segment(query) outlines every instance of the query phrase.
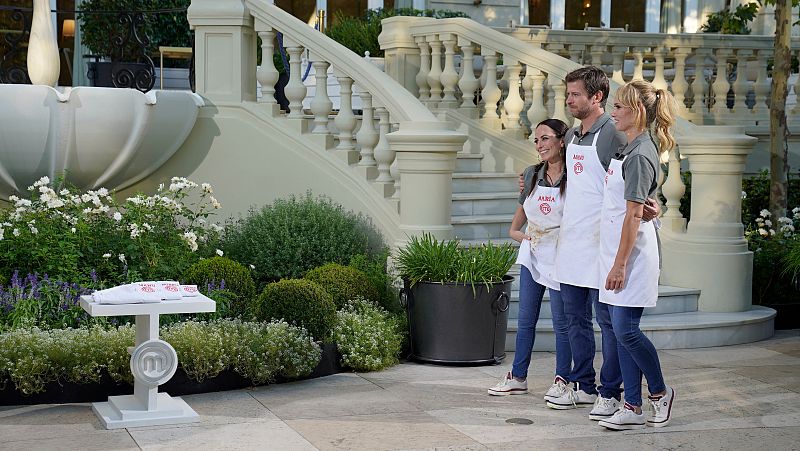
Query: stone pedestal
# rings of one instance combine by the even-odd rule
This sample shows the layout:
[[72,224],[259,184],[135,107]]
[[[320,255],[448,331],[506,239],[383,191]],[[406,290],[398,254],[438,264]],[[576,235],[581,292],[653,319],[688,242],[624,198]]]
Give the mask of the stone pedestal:
[[455,168],[457,151],[462,150],[466,138],[464,134],[447,129],[444,122],[402,122],[398,131],[386,135],[390,145],[396,156],[401,183],[400,194],[400,231],[408,236],[429,232],[439,239],[450,239],[454,235],[451,223],[452,183],[452,174]]
[[739,312],[751,309],[752,253],[748,250],[741,221],[741,184],[745,161],[758,139],[745,135],[743,127],[723,126],[701,126],[678,138],[682,157],[688,158],[692,179],[691,213],[686,232],[682,233],[662,228],[661,235],[663,257],[662,284],[696,288],[701,290],[697,309],[704,312]]

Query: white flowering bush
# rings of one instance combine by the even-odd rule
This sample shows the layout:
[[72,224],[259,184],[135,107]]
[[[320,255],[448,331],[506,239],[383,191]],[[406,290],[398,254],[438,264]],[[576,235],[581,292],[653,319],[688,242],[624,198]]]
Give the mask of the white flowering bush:
[[333,335],[339,351],[342,355],[342,364],[358,371],[377,371],[398,363],[398,357],[401,351],[403,339],[399,322],[396,317],[368,300],[359,297],[349,302],[344,308],[337,312],[337,320],[334,327]]
[[[752,223],[747,228],[745,234],[749,249],[754,253],[753,276],[753,302],[757,304],[768,303],[773,304],[787,302],[796,297],[796,276],[800,267],[800,234],[796,233],[800,225],[800,207],[796,207],[791,212],[791,217],[782,217],[774,219],[768,210],[762,209]],[[793,261],[798,262],[796,266],[792,266]]]
[[43,177],[28,188],[29,198],[10,196],[11,207],[0,210],[0,276],[7,278],[17,269],[22,274],[37,273],[72,282],[111,285],[134,280],[175,278],[202,256],[211,255],[216,246],[221,227],[207,222],[210,214],[221,207],[208,184],[198,184],[184,178],[174,177],[168,187],[160,186],[156,194],[149,196],[140,193],[119,203],[105,187],[80,193],[60,179],[52,181],[47,177]]
[[[225,370],[233,370],[257,385],[273,381],[279,378],[292,379],[310,375],[322,356],[320,346],[312,340],[306,331],[283,322],[261,323],[236,320],[220,320],[209,322],[188,321],[161,328],[160,335],[176,349],[180,366],[192,380],[201,381],[215,376]],[[32,394],[44,391],[49,383],[58,382],[90,383],[99,381],[102,374],[106,373],[117,383],[133,383],[127,347],[135,345],[135,331],[133,326],[127,325],[117,328],[107,329],[100,326],[88,328],[43,330],[36,328],[16,329],[0,335],[0,390],[10,383],[23,394]]]

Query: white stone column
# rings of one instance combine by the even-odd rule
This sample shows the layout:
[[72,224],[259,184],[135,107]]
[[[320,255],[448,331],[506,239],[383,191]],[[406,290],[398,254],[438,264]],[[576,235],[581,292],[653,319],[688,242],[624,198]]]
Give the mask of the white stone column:
[[519,89],[520,87],[520,77],[521,67],[518,61],[506,56],[506,69],[508,76],[508,92],[503,103],[503,108],[505,112],[505,123],[507,129],[517,131],[520,129],[520,114],[524,106],[524,102],[520,95]]
[[626,84],[623,76],[624,66],[624,61],[625,55],[628,51],[628,47],[622,46],[613,46],[612,49],[613,71],[611,79],[616,82],[620,84]]
[[409,236],[418,236],[425,232],[429,232],[438,239],[449,239],[453,237],[453,228],[451,224],[452,176],[456,162],[456,153],[461,150],[466,139],[465,135],[447,129],[444,122],[401,122],[399,130],[387,135],[391,148],[395,151],[402,188],[400,192],[400,231]]
[[463,55],[461,67],[461,74],[458,86],[462,93],[462,97],[461,108],[475,110],[476,106],[474,102],[476,93],[480,85],[479,80],[475,77],[473,69],[474,53],[474,47],[471,41],[459,39],[459,42]]
[[302,81],[301,66],[301,55],[304,49],[299,43],[285,36],[284,41],[286,50],[289,55],[289,81],[284,89],[284,93],[289,101],[289,107],[290,111],[287,117],[293,119],[300,119],[304,117],[303,106],[303,102],[307,93],[307,89]]
[[551,28],[561,30],[565,29],[566,0],[550,0],[550,16]]
[[459,78],[458,74],[455,70],[454,59],[454,50],[456,43],[456,36],[449,34],[441,34],[440,38],[444,45],[445,49],[445,63],[444,68],[440,77],[440,81],[443,87],[443,96],[442,101],[439,106],[446,108],[453,108],[457,106],[457,100],[455,96],[457,84]]
[[732,54],[732,50],[728,49],[717,49],[715,52],[717,60],[716,65],[717,70],[714,82],[712,84],[712,89],[714,93],[714,103],[712,111],[718,117],[729,112],[727,104],[727,95],[730,88],[730,84],[727,79],[727,57]]
[[747,79],[747,64],[753,54],[753,50],[746,50],[738,49],[736,53],[737,62],[736,79],[733,85],[735,96],[735,100],[733,108],[733,113],[741,117],[747,115],[749,116],[749,111],[746,104],[746,98],[750,88],[750,83]]
[[50,12],[50,0],[33,0],[33,14],[27,52],[27,66],[29,78],[34,85],[42,85],[54,87],[58,84],[60,69],[60,58],[52,20]]
[[256,40],[253,19],[242,0],[193,0],[187,11],[187,18],[195,33],[195,68],[196,92],[213,103],[238,103],[256,100]]
[[690,220],[685,234],[664,230],[662,234],[663,266],[661,284],[699,288],[701,292],[698,303],[698,310],[705,312],[739,312],[751,309],[752,253],[748,250],[741,221],[741,185],[745,162],[758,139],[744,134],[744,128],[732,126],[701,126],[691,128],[691,133],[678,137],[681,155],[688,158],[692,179],[692,191]]
[[484,59],[484,63],[483,70],[486,77],[485,86],[482,92],[482,96],[484,104],[484,109],[482,118],[487,120],[494,121],[499,119],[497,112],[497,104],[501,97],[502,93],[498,86],[497,77],[497,68],[496,63],[497,59],[496,52],[482,49],[482,55]]
[[329,97],[327,90],[328,71],[329,63],[318,58],[313,58],[313,66],[315,70],[315,76],[316,84],[315,95],[310,105],[311,112],[314,114],[314,127],[311,133],[320,134],[325,134],[329,133],[328,126],[329,118],[332,108],[332,102]]
[[441,62],[442,64],[441,51],[442,45],[437,35],[427,36],[427,42],[429,43],[431,50],[431,65],[430,70],[427,76],[427,82],[430,87],[430,96],[429,105],[432,107],[436,107],[441,100],[442,90],[442,85],[441,81],[442,69]]
[[[275,66],[272,58],[262,58],[262,62],[257,71],[257,78],[260,85],[261,95],[259,102],[274,105],[277,103],[274,97],[275,89],[275,85],[279,78],[279,74]],[[256,21],[255,28],[262,42],[262,55],[272,55],[274,47],[273,42],[275,35],[274,29],[261,21]]]
[[685,102],[685,96],[689,86],[685,76],[685,65],[686,59],[690,51],[688,48],[677,48],[673,53],[675,58],[674,62],[675,72],[671,88],[674,96],[679,108],[679,114],[684,114],[687,110]]
[[378,38],[380,47],[384,51],[385,63],[385,73],[401,84],[410,92],[418,96],[419,92],[416,77],[420,69],[420,49],[409,29],[411,23],[417,23],[423,18],[397,17],[392,17],[382,20],[382,31]]

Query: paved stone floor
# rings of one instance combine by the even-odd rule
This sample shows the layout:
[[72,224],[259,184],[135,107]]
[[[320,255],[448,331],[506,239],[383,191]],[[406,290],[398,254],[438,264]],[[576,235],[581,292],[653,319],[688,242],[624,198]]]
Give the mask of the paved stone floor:
[[[381,372],[361,374],[346,373],[313,380],[241,390],[183,397],[202,417],[200,424],[139,428],[106,431],[87,404],[44,405],[0,408],[0,449],[6,450],[229,449],[322,450],[424,449],[505,450],[556,449],[560,450],[611,449],[787,450],[800,448],[800,330],[777,332],[774,338],[757,343],[727,347],[664,351],[660,353],[667,383],[675,387],[677,396],[673,422],[666,429],[623,432],[607,431],[588,419],[588,409],[557,411],[546,408],[541,396],[550,384],[555,361],[552,353],[534,353],[529,376],[531,395],[490,398],[485,391],[509,369],[512,355],[500,366],[454,367],[405,363]],[[531,425],[508,424],[510,417],[531,419]]]

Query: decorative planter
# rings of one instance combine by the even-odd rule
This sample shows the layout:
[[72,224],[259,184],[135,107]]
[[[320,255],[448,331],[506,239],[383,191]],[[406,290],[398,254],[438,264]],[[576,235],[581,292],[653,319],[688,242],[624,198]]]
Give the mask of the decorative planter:
[[405,300],[410,329],[411,359],[434,363],[475,364],[500,363],[505,356],[505,343],[512,278],[506,275],[502,282],[487,285],[475,284],[474,288],[469,284],[419,282],[411,288],[406,280],[401,295]]

